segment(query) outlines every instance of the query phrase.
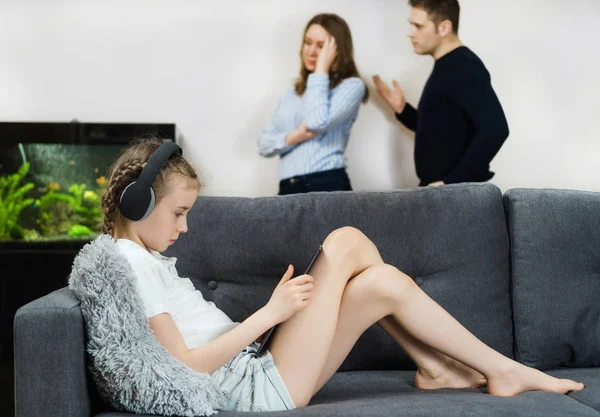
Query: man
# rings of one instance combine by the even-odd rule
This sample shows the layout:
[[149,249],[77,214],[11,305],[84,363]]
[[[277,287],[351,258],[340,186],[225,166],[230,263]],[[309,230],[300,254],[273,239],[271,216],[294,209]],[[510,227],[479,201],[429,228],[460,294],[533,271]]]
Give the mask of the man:
[[490,83],[490,75],[481,60],[468,48],[463,46],[458,36],[460,7],[457,0],[410,0],[411,11],[409,37],[417,54],[433,56],[435,63],[433,70],[426,84],[417,110],[405,101],[403,91],[394,79],[392,90],[376,74],[373,78],[378,93],[394,111],[397,119],[410,129],[416,132],[414,158],[420,185],[439,185],[464,182],[482,182],[491,179],[494,174],[489,168],[489,164],[499,150],[509,133],[507,122],[501,105]]

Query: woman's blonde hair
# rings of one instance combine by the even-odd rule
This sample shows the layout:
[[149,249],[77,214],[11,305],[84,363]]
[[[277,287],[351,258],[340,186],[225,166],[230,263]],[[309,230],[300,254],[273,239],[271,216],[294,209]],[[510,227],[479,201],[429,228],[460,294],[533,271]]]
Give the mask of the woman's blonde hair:
[[[137,180],[143,168],[151,156],[164,140],[156,138],[145,138],[134,141],[113,164],[109,172],[109,184],[101,202],[101,206],[104,214],[103,233],[113,235],[116,226],[125,220],[119,209],[119,202],[121,194],[127,185]],[[156,198],[156,205],[168,191],[167,181],[172,174],[177,174],[189,180],[191,187],[201,188],[202,184],[194,168],[179,153],[174,153],[163,166],[152,184]]]

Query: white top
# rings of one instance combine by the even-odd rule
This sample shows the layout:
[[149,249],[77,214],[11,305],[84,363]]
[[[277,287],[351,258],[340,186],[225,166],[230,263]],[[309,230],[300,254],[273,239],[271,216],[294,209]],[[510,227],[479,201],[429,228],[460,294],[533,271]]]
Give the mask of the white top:
[[238,324],[234,322],[212,302],[207,302],[188,278],[179,277],[175,267],[176,257],[168,258],[155,251],[145,249],[129,239],[118,239],[116,243],[121,252],[128,260],[136,277],[137,288],[144,305],[147,318],[163,313],[169,313],[172,317],[189,349],[203,345],[232,329]]

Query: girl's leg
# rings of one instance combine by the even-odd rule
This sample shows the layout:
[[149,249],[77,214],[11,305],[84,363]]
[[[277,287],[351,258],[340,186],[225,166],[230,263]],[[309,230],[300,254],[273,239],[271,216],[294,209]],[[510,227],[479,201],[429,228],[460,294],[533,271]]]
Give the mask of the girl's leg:
[[[271,352],[295,404],[299,406],[306,405],[315,391],[323,382],[320,376],[328,374],[327,361],[334,359],[339,366],[362,332],[372,324],[391,313],[404,329],[416,339],[436,350],[483,373],[488,378],[489,393],[500,395],[510,395],[529,390],[545,390],[559,392],[582,389],[584,385],[568,380],[559,380],[517,363],[496,352],[478,340],[422,291],[410,278],[393,267],[379,264],[366,274],[377,276],[368,280],[368,288],[375,289],[385,295],[384,301],[375,306],[362,306],[369,314],[357,315],[357,320],[347,320],[347,329],[338,326],[338,317],[343,294],[348,280],[366,270],[373,259],[380,258],[374,245],[354,228],[343,228],[332,233],[323,244],[324,250],[313,269],[314,281],[313,295],[308,306],[280,326],[271,346]],[[333,358],[329,355],[336,333],[336,352],[342,352]],[[371,320],[360,320],[365,316],[369,316]]]
[[[325,240],[323,252],[313,267],[311,274],[315,277],[312,297],[309,306],[278,327],[270,348],[272,355],[296,405],[302,405],[308,403],[316,387],[322,385],[319,378],[323,374],[331,375],[339,366],[332,367],[329,355],[338,324],[338,318],[342,296],[350,279],[373,265],[383,265],[383,261],[377,249],[369,239],[357,229],[346,227],[335,231]],[[423,344],[411,344],[406,341],[402,345],[417,364],[420,370],[427,370],[426,375],[439,374],[441,369],[452,370],[450,359]],[[376,321],[391,313],[391,307],[376,302],[368,303],[373,313],[348,320],[353,331],[346,343],[336,339],[334,349],[350,344],[339,363],[343,360],[362,332]],[[386,289],[386,285],[372,285],[372,289]],[[346,332],[338,333],[337,339],[346,338]],[[350,312],[355,309],[346,307]],[[369,293],[361,290],[361,294]],[[378,307],[386,307],[382,310]]]
[[379,257],[376,247],[355,229],[347,227],[332,232],[323,243],[323,249],[311,270],[314,279],[311,299],[307,307],[297,313],[288,320],[279,325],[269,348],[282,378],[296,406],[303,406],[308,404],[325,365],[337,327],[337,321],[343,292],[349,280],[369,267],[370,259]]
[[485,378],[482,374],[467,366],[447,356],[416,339],[406,331],[394,316],[390,315],[377,322],[409,355],[417,365],[417,371],[415,377],[415,386],[422,389],[457,388],[477,388],[485,386],[487,382]]
[[[583,389],[583,385],[570,380],[554,378],[537,370],[518,363],[500,354],[481,342],[421,290],[410,278],[390,265],[381,265],[371,268],[348,284],[349,291],[352,284],[358,284],[365,280],[366,288],[372,288],[376,296],[381,297],[384,312],[389,307],[394,317],[407,332],[417,340],[482,373],[488,380],[488,392],[495,395],[508,396],[531,390],[542,390],[560,393]],[[330,361],[318,383],[323,385],[345,358],[359,336],[368,326],[368,320],[360,318],[364,316],[377,320],[382,313],[369,305],[354,306],[354,310],[346,309],[339,311],[348,317],[340,317],[336,331],[336,339],[329,357]]]
[[416,386],[424,389],[478,387],[485,385],[485,378],[478,372],[446,356],[417,340],[404,330],[392,313],[398,302],[389,291],[390,287],[407,284],[398,279],[395,268],[383,264],[379,264],[368,269],[351,280],[347,285],[343,295],[338,320],[338,325],[325,367],[315,389],[315,393],[323,386],[336,371],[347,356],[361,334],[374,323],[378,322],[387,333],[391,335],[413,360],[417,365]]

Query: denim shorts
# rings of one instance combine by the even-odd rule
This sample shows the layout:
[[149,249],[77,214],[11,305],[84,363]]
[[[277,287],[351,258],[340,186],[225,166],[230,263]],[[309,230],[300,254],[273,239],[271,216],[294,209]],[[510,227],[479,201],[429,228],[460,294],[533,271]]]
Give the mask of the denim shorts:
[[253,411],[271,411],[290,410],[296,408],[290,395],[277,369],[272,356],[268,350],[260,357],[255,357],[260,344],[255,341],[225,365],[211,375],[214,382],[220,387],[226,398],[227,402],[226,410],[246,412]]

